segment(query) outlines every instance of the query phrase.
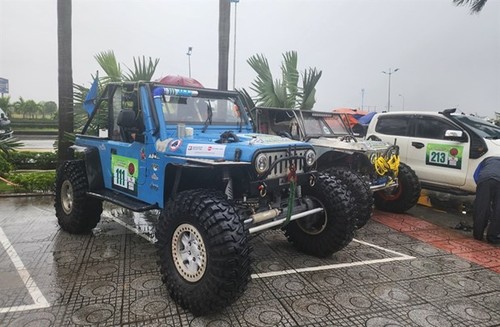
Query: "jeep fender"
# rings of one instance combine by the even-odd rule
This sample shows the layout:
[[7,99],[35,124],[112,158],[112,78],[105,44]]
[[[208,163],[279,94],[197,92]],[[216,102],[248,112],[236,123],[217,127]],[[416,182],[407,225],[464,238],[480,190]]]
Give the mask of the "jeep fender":
[[104,182],[102,168],[100,160],[99,151],[96,147],[81,146],[74,145],[70,147],[76,152],[79,153],[83,153],[84,157],[85,166],[87,179],[88,180],[89,190],[99,190],[104,188]]

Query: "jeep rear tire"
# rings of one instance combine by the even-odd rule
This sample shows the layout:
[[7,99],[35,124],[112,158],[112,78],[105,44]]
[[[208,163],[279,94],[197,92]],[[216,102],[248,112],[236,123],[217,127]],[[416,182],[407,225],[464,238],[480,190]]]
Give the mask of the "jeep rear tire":
[[314,186],[307,185],[302,187],[302,191],[303,199],[308,206],[308,210],[319,207],[323,207],[325,211],[292,221],[284,227],[286,237],[297,249],[306,253],[320,257],[326,257],[342,249],[350,243],[353,238],[356,220],[353,215],[353,203],[350,192],[346,188],[336,177],[325,174],[319,174]]
[[243,224],[242,220],[233,206],[227,201],[225,196],[219,192],[199,189],[181,192],[176,196],[175,200],[168,203],[160,218],[156,233],[160,267],[163,278],[171,297],[184,308],[189,310],[195,315],[202,315],[219,311],[234,301],[244,292],[250,279],[250,247],[248,243],[248,233]]
[[363,228],[372,216],[373,208],[373,196],[368,183],[356,172],[347,170],[341,167],[337,168],[331,168],[326,171],[329,175],[334,176],[345,185],[348,190],[350,191],[355,203],[354,206],[354,213],[357,219],[356,224],[356,229]]
[[62,229],[73,234],[87,234],[96,226],[100,219],[102,211],[102,201],[97,199],[88,197],[86,193],[88,189],[88,184],[85,169],[85,163],[81,160],[76,160],[72,161],[66,161],[58,167],[56,176],[55,195],[55,209],[59,224]]
[[396,213],[402,213],[415,206],[418,201],[420,195],[421,187],[419,180],[414,171],[408,166],[406,164],[400,163],[398,177],[398,185],[396,188],[392,189],[381,190],[374,193],[375,207],[380,210]]

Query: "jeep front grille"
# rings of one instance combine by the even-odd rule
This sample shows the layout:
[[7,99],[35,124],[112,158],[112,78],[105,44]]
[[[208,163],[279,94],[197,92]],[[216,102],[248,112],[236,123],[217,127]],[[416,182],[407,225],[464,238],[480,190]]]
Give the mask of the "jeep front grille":
[[[287,158],[290,156],[299,157],[305,158],[306,149],[298,149],[290,154],[286,151],[266,152],[266,154],[269,160],[269,166],[273,167],[267,177],[267,179],[271,179],[275,178],[284,177],[289,173],[290,160],[286,159],[279,161],[280,159]],[[297,159],[291,160],[295,166],[297,173],[303,173],[304,171],[305,160]],[[275,162],[279,162],[275,165],[274,164]]]

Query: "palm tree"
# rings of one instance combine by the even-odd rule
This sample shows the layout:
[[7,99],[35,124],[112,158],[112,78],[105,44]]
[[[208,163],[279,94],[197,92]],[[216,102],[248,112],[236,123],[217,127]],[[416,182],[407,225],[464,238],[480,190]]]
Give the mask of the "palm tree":
[[[123,71],[113,51],[109,50],[98,53],[94,57],[103,71],[105,72],[105,76],[99,77],[99,84],[103,85],[110,82],[133,81],[151,81],[160,59],[159,58],[153,59],[150,56],[147,60],[145,56],[133,58],[134,66],[133,70],[127,66],[127,71]],[[83,103],[89,90],[88,88],[82,85],[74,84],[74,96],[73,100],[75,108],[83,108]],[[88,116],[84,109],[75,111],[75,129],[79,130],[86,123]],[[103,113],[102,111],[100,119],[106,119],[104,111]]]
[[219,61],[218,84],[218,90],[228,90],[228,69],[229,47],[230,25],[230,0],[219,0]]
[[485,5],[487,1],[488,0],[453,0],[453,3],[458,6],[466,5],[470,5],[471,9],[471,13],[478,13],[482,10]]
[[73,89],[72,66],[72,0],[57,0],[57,7],[58,33],[58,74],[59,110],[58,123],[59,127],[58,140],[58,161],[60,162],[73,158],[73,153],[70,148],[71,142],[64,136],[68,133],[73,133],[74,116],[73,113]]
[[[282,79],[274,79],[271,72],[267,58],[261,54],[257,54],[249,58],[247,61],[257,74],[257,76],[250,89],[256,93],[256,104],[261,106],[287,108],[292,108],[308,110],[313,108],[315,101],[316,85],[323,73],[315,68],[309,68],[300,73],[297,68],[298,56],[295,51],[290,51],[283,54],[283,60],[281,66]],[[302,76],[302,85],[299,87],[299,80]],[[243,94],[249,94],[244,89]]]
[[1,97],[0,98],[0,108],[4,110],[7,115],[8,116],[10,116],[12,114],[13,104],[10,103],[10,96],[3,96]]

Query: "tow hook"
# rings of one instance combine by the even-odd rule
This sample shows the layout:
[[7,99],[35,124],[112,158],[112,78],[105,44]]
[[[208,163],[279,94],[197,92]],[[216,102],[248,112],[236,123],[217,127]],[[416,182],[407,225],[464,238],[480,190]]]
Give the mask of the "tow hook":
[[265,197],[267,194],[267,186],[263,181],[258,187],[259,193],[261,197]]
[[312,173],[309,178],[309,183],[312,188],[315,184],[316,182],[316,178]]

